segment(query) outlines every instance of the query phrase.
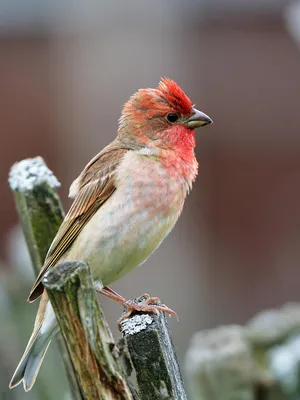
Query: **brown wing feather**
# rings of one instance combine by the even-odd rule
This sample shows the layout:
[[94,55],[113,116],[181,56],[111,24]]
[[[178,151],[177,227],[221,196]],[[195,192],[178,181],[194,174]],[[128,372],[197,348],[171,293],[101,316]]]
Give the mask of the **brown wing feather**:
[[114,142],[93,158],[80,175],[72,184],[70,190],[70,195],[75,198],[71,207],[57,233],[49,249],[43,266],[31,290],[28,300],[33,301],[37,299],[43,292],[42,280],[49,269],[57,264],[62,255],[67,251],[87,222],[95,213],[107,199],[111,196],[115,189],[115,176],[117,168],[128,149],[121,148],[116,142]]

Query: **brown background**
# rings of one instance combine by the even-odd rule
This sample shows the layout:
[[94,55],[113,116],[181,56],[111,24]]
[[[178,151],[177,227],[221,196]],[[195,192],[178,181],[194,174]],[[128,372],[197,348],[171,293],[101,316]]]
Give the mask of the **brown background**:
[[[1,146],[0,169],[0,235],[1,255],[8,265],[7,238],[10,230],[17,222],[13,201],[6,182],[8,171],[12,163],[26,157],[42,155],[63,184],[61,192],[66,209],[70,204],[66,197],[69,185],[92,156],[114,138],[122,105],[137,88],[156,85],[161,76],[169,76],[179,83],[201,110],[209,114],[215,120],[213,125],[197,132],[197,156],[200,162],[199,177],[187,202],[182,217],[171,235],[145,265],[116,284],[114,288],[131,298],[146,291],[158,296],[178,312],[181,321],[171,320],[173,334],[181,360],[193,331],[226,323],[243,323],[256,312],[292,300],[299,300],[300,264],[300,137],[299,132],[300,54],[286,27],[281,2],[267,2],[263,10],[256,1],[251,8],[243,8],[240,2],[229,2],[222,8],[218,2],[150,2],[148,6],[135,2],[125,6],[114,0],[104,8],[88,2],[84,6],[76,3],[68,12],[58,12],[41,27],[6,28],[0,38],[0,124]],[[103,299],[109,322],[113,327],[120,313],[118,306]]]

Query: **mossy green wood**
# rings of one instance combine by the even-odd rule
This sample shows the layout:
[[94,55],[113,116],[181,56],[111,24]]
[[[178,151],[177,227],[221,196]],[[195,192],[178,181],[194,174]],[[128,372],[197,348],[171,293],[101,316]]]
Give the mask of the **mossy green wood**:
[[63,220],[64,214],[59,198],[54,189],[48,186],[47,183],[41,183],[32,190],[26,192],[14,191],[14,197],[18,213],[26,241],[36,274],[38,274],[43,264],[46,254],[57,231]]
[[[46,181],[38,180],[26,190],[26,174],[24,174],[24,184],[22,188],[15,187],[10,183],[11,188],[13,192],[16,206],[23,231],[34,269],[36,274],[38,274],[43,264],[46,254],[57,231],[63,219],[64,213],[60,200],[54,188]],[[59,333],[57,338],[64,364],[72,395],[72,399],[81,400],[82,396],[77,381],[73,367],[63,340]],[[31,161],[37,162],[45,168],[44,161],[39,157]],[[16,163],[12,168],[10,178],[13,179],[13,169],[18,167]],[[31,160],[26,160],[30,166]],[[28,177],[32,175],[28,174]]]
[[220,326],[216,328],[195,333],[191,340],[186,356],[185,367],[191,400],[298,400],[300,391],[300,303],[288,303],[280,308],[263,311],[253,317],[245,326],[235,325]]
[[146,314],[136,315],[123,322],[122,329],[125,339],[135,371],[141,399],[146,400],[187,400],[187,398],[176,355],[167,323],[165,314],[161,312],[159,316]]
[[[66,270],[63,275],[67,282],[67,294],[60,293],[67,301],[58,306],[55,301],[56,297],[51,290],[50,298],[54,303],[54,308],[58,315],[58,321],[64,333],[64,327],[68,326],[66,341],[68,347],[59,333],[59,343],[63,357],[72,395],[72,399],[76,400],[89,399],[103,399],[134,400],[125,378],[120,372],[116,361],[111,353],[114,343],[113,338],[98,303],[95,292],[92,286],[92,280],[85,263],[83,269],[79,268],[82,274],[81,279],[75,279],[76,272],[70,282],[66,277]],[[59,185],[56,179],[46,165],[40,156],[33,159],[23,160],[12,167],[9,178],[10,186],[14,194],[15,201],[24,234],[36,274],[39,272],[52,241],[64,217],[64,213],[58,196],[55,189]],[[102,370],[105,378],[102,382],[96,379],[87,379],[89,375],[94,378],[97,368]],[[96,356],[96,361],[91,370],[84,370],[86,362],[91,362]],[[82,325],[78,316],[79,310],[86,315]],[[55,277],[59,277],[57,266],[53,269]],[[78,358],[78,347],[85,350]],[[93,320],[93,330],[87,329]],[[85,304],[78,309],[78,301]],[[95,396],[95,389],[99,390],[99,397]],[[111,391],[116,397],[105,395]],[[90,345],[93,352],[86,353]],[[76,322],[76,329],[69,328]],[[96,330],[99,334],[88,335]],[[73,315],[72,323],[68,318]],[[81,301],[76,297],[81,295]],[[79,373],[85,371],[84,376]],[[82,368],[77,367],[82,363]],[[85,290],[88,285],[89,291]],[[69,353],[70,348],[73,353]],[[82,288],[78,287],[82,284]]]
[[99,399],[112,400],[133,400],[133,396],[126,380],[118,364],[118,351],[101,309],[94,289],[89,267],[85,263],[78,261],[61,263],[49,272],[43,282],[46,288],[53,307],[62,333],[68,348],[84,399],[89,400]]

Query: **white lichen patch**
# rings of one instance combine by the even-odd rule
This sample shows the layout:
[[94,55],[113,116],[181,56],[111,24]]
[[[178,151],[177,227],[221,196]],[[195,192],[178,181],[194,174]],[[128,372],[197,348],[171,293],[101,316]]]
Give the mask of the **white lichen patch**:
[[251,353],[251,349],[245,337],[243,327],[237,325],[221,326],[214,329],[197,332],[193,337],[186,355],[185,364],[186,374],[188,378],[190,387],[193,394],[192,399],[203,399],[216,400],[231,399],[248,400],[252,398],[253,388],[253,383],[256,378],[255,371],[255,365]]
[[56,188],[60,186],[59,182],[52,172],[46,165],[42,157],[34,157],[36,158],[26,159],[21,161],[14,164],[11,169],[9,173],[9,180],[8,178],[9,185],[12,190],[17,191],[25,192],[31,190],[42,183],[47,183],[52,189]]
[[274,374],[282,389],[285,394],[290,395],[296,395],[298,388],[299,375],[300,361],[300,335],[292,338],[286,343],[282,345],[277,346],[269,351],[268,356],[269,361],[271,370]]
[[253,317],[246,325],[246,331],[247,337],[251,342],[252,344],[262,346],[269,346],[273,343],[280,342],[290,336],[291,332],[300,330],[300,307],[299,303],[288,303],[279,309],[274,309],[266,310]]
[[153,320],[153,319],[150,315],[146,314],[139,314],[127,319],[126,319],[121,323],[122,331],[123,334],[127,334],[132,335],[140,332],[146,329],[148,325],[152,324]]

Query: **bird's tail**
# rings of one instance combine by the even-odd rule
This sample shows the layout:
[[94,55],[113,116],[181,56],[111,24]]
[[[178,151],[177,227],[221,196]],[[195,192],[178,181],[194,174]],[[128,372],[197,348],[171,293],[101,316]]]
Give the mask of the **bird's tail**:
[[45,290],[42,296],[37,315],[33,332],[30,338],[27,346],[22,357],[10,382],[9,387],[12,388],[23,382],[25,391],[29,391],[32,387],[35,381],[45,355],[52,338],[59,330],[52,307],[49,301]]

